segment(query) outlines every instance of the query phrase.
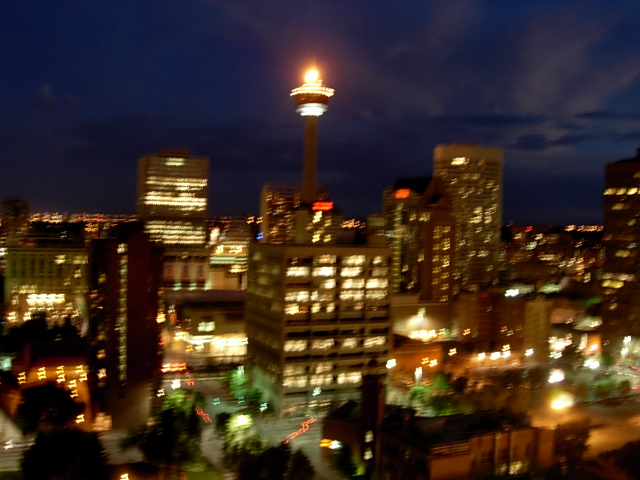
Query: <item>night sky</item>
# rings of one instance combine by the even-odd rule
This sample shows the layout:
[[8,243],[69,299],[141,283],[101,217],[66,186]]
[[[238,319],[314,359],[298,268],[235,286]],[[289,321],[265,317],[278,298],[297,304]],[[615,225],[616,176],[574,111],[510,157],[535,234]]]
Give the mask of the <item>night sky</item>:
[[32,211],[135,213],[136,166],[139,156],[165,148],[180,148],[210,158],[210,215],[241,215],[257,213],[262,184],[301,182],[303,125],[288,92],[301,83],[305,68],[316,63],[327,86],[337,89],[327,113],[319,120],[319,183],[328,189],[346,217],[363,218],[380,210],[382,191],[399,177],[431,175],[433,146],[443,143],[471,142],[505,149],[503,221],[540,224],[601,223],[604,164],[633,156],[640,145],[640,3],[636,0],[541,0],[529,1],[471,0],[391,1],[387,0],[209,1],[188,0],[84,1],[3,0],[0,4],[0,199],[19,196],[30,202]]

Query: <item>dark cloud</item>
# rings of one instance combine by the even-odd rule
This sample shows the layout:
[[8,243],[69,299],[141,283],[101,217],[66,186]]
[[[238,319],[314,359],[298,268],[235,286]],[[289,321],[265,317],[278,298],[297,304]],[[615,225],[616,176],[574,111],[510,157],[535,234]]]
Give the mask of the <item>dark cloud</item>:
[[367,3],[301,0],[292,8],[288,2],[205,0],[184,3],[165,0],[143,0],[129,4],[84,2],[64,7],[54,2],[4,2],[0,7],[0,64],[7,66],[0,77],[0,159],[5,174],[0,175],[0,193],[25,196],[37,210],[132,212],[135,207],[135,165],[140,155],[166,147],[183,148],[211,158],[211,214],[256,213],[260,188],[266,182],[291,183],[300,181],[303,126],[287,93],[300,82],[303,68],[315,61],[336,93],[325,116],[320,121],[319,178],[347,214],[363,218],[380,209],[381,191],[398,177],[431,174],[432,148],[440,143],[471,142],[505,148],[504,217],[520,221],[555,222],[600,221],[603,164],[633,155],[640,140],[640,62],[640,36],[635,35],[640,3],[629,0],[618,1],[614,7],[598,0],[515,2],[464,0],[453,2],[393,2],[372,0]]

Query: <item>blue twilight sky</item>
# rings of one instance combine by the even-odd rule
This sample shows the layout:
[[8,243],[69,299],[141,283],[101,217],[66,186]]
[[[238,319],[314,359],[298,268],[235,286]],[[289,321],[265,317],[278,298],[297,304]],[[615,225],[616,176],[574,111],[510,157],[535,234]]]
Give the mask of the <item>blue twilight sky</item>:
[[240,215],[258,212],[260,187],[265,183],[299,183],[301,175],[303,126],[288,92],[301,83],[304,70],[315,61],[326,83],[337,90],[326,115],[321,118],[319,133],[319,183],[327,188],[347,217],[363,218],[381,209],[381,192],[399,177],[431,175],[433,146],[442,143],[471,142],[505,149],[503,220],[519,223],[599,223],[602,219],[602,192],[604,164],[633,155],[640,144],[640,3],[636,0],[404,0],[396,3],[388,0],[135,0],[84,1],[2,0],[0,6],[0,200],[17,195],[30,202],[32,211],[135,213],[136,159],[164,147],[184,148],[210,159],[210,215]]

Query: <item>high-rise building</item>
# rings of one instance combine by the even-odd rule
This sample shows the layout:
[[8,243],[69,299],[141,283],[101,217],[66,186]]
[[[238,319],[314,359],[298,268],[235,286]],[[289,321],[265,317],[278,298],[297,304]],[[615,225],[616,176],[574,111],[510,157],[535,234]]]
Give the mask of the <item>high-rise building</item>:
[[501,149],[462,143],[435,146],[433,160],[433,175],[442,179],[451,199],[456,226],[455,265],[455,278],[459,286],[471,285],[478,286],[490,285],[497,280],[499,258],[502,206],[502,171],[503,153]]
[[143,423],[148,417],[151,407],[151,400],[160,384],[161,351],[160,344],[161,295],[162,249],[144,233],[140,224],[128,223],[119,226],[110,238],[93,240],[91,245],[90,280],[91,324],[88,336],[91,344],[91,368],[95,410],[111,416],[114,428],[128,428]]
[[186,151],[162,150],[155,154],[148,154],[140,158],[138,162],[137,197],[137,212],[140,220],[144,222],[146,232],[150,234],[153,241],[161,242],[164,246],[203,247],[206,241],[209,159],[205,157],[193,157]]
[[384,228],[376,230],[383,232],[392,251],[392,267],[391,278],[393,330],[396,334],[441,340],[450,336],[454,286],[454,270],[455,224],[451,210],[451,202],[440,178],[427,177],[400,178],[393,186],[385,190],[383,201]]
[[394,186],[385,190],[383,205],[390,245],[393,252],[393,261],[391,285],[393,293],[418,293],[422,300],[445,303],[450,301],[453,290],[453,282],[455,234],[455,226],[451,210],[451,202],[440,178],[417,177],[400,179],[395,182]]
[[2,202],[2,215],[0,224],[1,224],[7,243],[18,235],[26,232],[29,225],[29,207],[28,203],[21,199],[17,198],[11,198]]
[[604,205],[604,229],[603,242],[605,249],[605,258],[602,279],[603,307],[602,311],[603,329],[603,344],[605,348],[625,336],[640,336],[640,272],[637,265],[640,260],[640,199],[640,148],[634,157],[607,164],[605,168]]
[[248,336],[247,365],[254,387],[260,388],[269,403],[281,414],[294,411],[302,406],[323,405],[336,401],[359,398],[363,370],[373,357],[383,365],[388,358],[391,345],[388,278],[391,252],[385,247],[342,245],[286,245],[252,244],[249,260],[247,297],[245,315]]

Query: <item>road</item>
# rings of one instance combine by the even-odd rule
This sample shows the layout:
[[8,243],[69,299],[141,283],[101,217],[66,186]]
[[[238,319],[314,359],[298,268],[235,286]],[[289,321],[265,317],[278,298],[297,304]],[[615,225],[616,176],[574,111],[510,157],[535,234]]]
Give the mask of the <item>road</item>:
[[617,449],[631,441],[640,440],[640,401],[636,399],[630,399],[622,402],[618,405],[608,405],[597,403],[586,405],[577,405],[562,411],[544,410],[533,411],[532,420],[534,425],[553,429],[558,424],[570,422],[585,422],[592,426],[589,442],[589,448],[586,454],[587,458],[596,456],[604,452]]

